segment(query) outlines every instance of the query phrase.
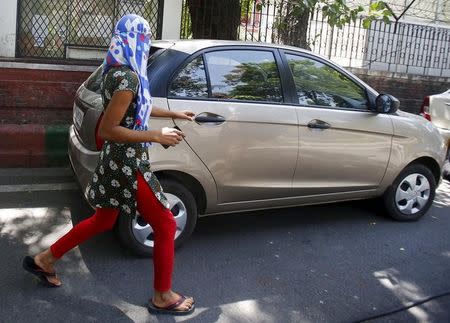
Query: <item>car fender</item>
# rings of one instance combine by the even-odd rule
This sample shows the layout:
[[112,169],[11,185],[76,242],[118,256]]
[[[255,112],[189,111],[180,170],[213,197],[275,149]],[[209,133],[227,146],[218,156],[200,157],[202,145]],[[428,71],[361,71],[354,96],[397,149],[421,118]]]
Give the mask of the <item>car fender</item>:
[[382,193],[395,179],[404,168],[411,163],[420,158],[427,157],[433,159],[437,164],[441,173],[445,158],[446,147],[441,135],[435,126],[430,122],[419,116],[408,113],[399,110],[397,113],[391,116],[394,127],[394,133],[392,143],[391,153],[386,173],[379,189],[379,193]]

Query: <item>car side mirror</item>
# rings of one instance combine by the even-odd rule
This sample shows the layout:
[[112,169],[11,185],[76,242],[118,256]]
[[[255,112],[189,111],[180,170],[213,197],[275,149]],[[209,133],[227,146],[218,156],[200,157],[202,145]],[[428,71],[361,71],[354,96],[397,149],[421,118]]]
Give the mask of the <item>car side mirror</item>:
[[389,94],[381,94],[376,98],[375,103],[375,112],[379,113],[390,114],[395,113],[398,109],[400,105],[400,103],[398,99],[393,96]]

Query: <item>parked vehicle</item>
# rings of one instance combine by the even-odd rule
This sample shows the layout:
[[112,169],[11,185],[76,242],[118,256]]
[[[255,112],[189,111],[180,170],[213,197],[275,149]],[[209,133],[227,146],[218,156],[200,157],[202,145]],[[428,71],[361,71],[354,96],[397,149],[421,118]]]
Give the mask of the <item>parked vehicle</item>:
[[[177,224],[176,245],[180,245],[192,233],[198,217],[216,214],[334,202],[383,196],[387,211],[395,220],[406,221],[417,220],[427,212],[433,200],[440,177],[445,154],[444,143],[437,129],[422,117],[397,110],[399,103],[393,96],[378,93],[355,76],[327,59],[294,47],[254,43],[202,40],[169,42],[157,41],[153,44],[148,70],[150,86],[155,105],[176,111],[189,109],[196,113],[195,122],[153,118],[150,127],[178,126],[186,135],[185,141],[167,150],[156,144],[152,145],[150,154],[153,168],[168,195]],[[103,108],[99,93],[102,71],[100,66],[78,90],[74,106],[74,123],[70,129],[69,156],[78,181],[85,188],[96,165],[102,142],[96,135],[99,117]],[[139,255],[151,255],[153,243],[151,228],[138,215],[132,218],[120,216],[117,225],[121,240]]]
[[428,120],[432,122],[438,129],[442,136],[447,146],[447,159],[444,166],[443,177],[448,180],[450,180],[450,89],[440,94],[431,95],[425,97],[423,102],[421,108],[420,114]]

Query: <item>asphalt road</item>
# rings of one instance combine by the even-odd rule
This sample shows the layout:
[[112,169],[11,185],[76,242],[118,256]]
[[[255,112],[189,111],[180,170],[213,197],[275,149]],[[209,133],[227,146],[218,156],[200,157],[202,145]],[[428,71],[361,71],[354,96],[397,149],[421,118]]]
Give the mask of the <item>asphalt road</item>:
[[[365,201],[217,216],[201,219],[193,236],[176,254],[174,289],[195,296],[198,307],[192,316],[178,318],[148,315],[145,304],[152,292],[152,260],[135,258],[120,245],[113,232],[104,233],[70,252],[60,262],[57,268],[64,283],[62,288],[50,289],[40,286],[32,276],[21,269],[21,258],[27,254],[33,254],[47,247],[59,236],[91,212],[66,172],[58,170],[56,177],[48,170],[23,175],[22,171],[0,170],[0,254],[2,258],[0,269],[0,322],[276,322],[353,322],[405,307],[434,296],[450,292],[450,182],[442,182],[434,205],[424,218],[414,223],[397,223],[386,217],[376,201]],[[372,321],[377,322],[450,322],[450,296],[441,296],[409,309]]]

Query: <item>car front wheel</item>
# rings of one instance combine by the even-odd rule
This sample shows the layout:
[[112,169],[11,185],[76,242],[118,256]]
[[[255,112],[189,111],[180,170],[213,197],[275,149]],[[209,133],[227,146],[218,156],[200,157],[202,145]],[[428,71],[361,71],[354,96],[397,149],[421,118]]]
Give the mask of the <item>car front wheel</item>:
[[384,204],[391,217],[400,221],[413,221],[417,220],[427,212],[431,205],[434,199],[436,187],[436,182],[434,177],[430,170],[423,165],[414,164],[405,168],[386,191],[384,195]]
[[[191,192],[184,186],[176,180],[162,178],[160,182],[169,201],[171,210],[174,216],[176,222],[175,247],[180,246],[192,233],[195,227],[197,219],[197,208],[195,200]],[[117,227],[120,240],[130,251],[136,255],[144,257],[149,257],[153,255],[154,241],[153,229],[138,212],[136,216],[132,217],[121,214],[119,218]]]

